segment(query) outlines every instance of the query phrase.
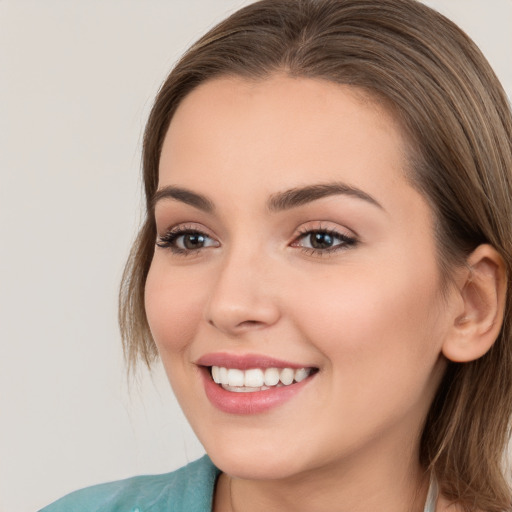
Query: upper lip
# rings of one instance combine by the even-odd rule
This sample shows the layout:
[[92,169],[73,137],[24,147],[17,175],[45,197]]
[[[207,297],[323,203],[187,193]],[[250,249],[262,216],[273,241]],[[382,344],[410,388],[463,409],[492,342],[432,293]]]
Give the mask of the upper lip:
[[196,362],[197,365],[206,367],[215,366],[244,370],[254,368],[290,368],[294,369],[307,368],[311,368],[311,365],[299,364],[270,357],[265,355],[257,354],[240,354],[218,353],[212,353],[201,356]]

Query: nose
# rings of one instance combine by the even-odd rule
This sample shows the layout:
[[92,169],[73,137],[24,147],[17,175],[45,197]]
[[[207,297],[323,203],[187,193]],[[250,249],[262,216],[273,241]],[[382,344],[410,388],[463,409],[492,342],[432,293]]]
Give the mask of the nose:
[[230,336],[237,336],[249,331],[265,328],[275,324],[280,319],[280,310],[275,291],[275,280],[272,276],[272,271],[268,262],[258,255],[247,254],[247,250],[236,254],[232,253],[224,262],[212,288],[205,310],[205,316],[208,323],[217,329]]

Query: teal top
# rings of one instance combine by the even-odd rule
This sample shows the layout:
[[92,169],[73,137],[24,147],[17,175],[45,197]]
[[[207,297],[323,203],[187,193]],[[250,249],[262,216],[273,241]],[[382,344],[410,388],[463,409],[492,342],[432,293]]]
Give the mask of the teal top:
[[160,475],[152,475],[138,476],[119,481],[97,485],[73,492],[39,511],[40,512],[211,512],[215,484],[220,471],[216,468],[208,457],[203,457],[174,472]]

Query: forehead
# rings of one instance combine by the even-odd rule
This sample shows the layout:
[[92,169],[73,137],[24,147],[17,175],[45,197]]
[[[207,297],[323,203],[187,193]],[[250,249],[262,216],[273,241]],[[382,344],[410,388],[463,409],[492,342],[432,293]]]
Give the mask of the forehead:
[[230,77],[211,80],[194,89],[180,104],[171,122],[161,153],[159,186],[181,184],[203,190],[218,186],[220,182],[237,183],[240,192],[246,189],[255,194],[262,182],[271,189],[305,185],[313,181],[343,181],[355,186],[365,186],[371,189],[404,185],[406,145],[400,127],[387,107],[359,89],[322,80],[276,75],[265,80],[253,81]]

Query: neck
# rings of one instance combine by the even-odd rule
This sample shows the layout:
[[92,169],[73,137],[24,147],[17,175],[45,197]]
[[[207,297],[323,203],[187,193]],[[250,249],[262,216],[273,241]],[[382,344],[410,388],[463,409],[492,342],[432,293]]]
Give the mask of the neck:
[[345,460],[343,464],[327,465],[287,478],[276,480],[250,480],[230,477],[224,474],[219,479],[216,494],[214,511],[253,512],[264,510],[278,510],[282,512],[311,512],[332,512],[334,504],[336,512],[366,512],[370,510],[378,510],[384,512],[423,512],[429,484],[429,476],[419,467],[417,454],[411,450],[407,455],[403,445],[392,454],[374,448],[369,449],[365,458],[359,452],[357,461]]

